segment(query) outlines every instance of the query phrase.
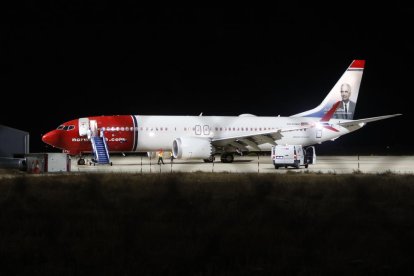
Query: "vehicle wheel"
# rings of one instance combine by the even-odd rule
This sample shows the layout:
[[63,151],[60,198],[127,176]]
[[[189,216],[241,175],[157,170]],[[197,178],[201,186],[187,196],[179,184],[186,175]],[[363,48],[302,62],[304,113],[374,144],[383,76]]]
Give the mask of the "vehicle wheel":
[[79,164],[77,165],[85,165],[85,159],[81,158],[80,158],[77,163]]
[[275,164],[275,169],[278,169],[279,167],[280,166],[276,166]]
[[307,165],[306,163],[305,168],[308,168],[308,164]]

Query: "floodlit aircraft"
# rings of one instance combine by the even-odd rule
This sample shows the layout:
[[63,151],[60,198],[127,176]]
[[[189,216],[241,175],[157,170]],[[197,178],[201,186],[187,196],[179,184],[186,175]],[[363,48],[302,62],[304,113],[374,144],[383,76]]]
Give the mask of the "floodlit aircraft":
[[395,117],[402,114],[396,114],[353,120],[358,94],[365,64],[365,60],[354,60],[328,94],[320,105],[310,110],[287,117],[269,117],[255,116],[251,114],[242,114],[237,116],[173,116],[122,115],[110,116],[94,116],[75,119],[62,124],[42,137],[43,142],[60,149],[72,155],[79,155],[78,164],[85,164],[82,153],[94,153],[96,163],[109,163],[109,152],[146,152],[150,154],[160,150],[172,152],[175,159],[202,159],[206,162],[213,162],[215,155],[221,155],[221,162],[232,163],[235,155],[250,152],[270,151],[272,146],[278,144],[284,144],[308,146],[332,140],[361,128],[369,122]]

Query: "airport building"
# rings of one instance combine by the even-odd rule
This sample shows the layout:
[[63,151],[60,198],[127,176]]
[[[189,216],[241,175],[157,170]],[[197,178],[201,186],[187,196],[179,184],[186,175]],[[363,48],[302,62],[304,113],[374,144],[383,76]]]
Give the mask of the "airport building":
[[0,125],[0,157],[13,157],[16,155],[24,155],[29,153],[29,133],[21,130],[2,125]]

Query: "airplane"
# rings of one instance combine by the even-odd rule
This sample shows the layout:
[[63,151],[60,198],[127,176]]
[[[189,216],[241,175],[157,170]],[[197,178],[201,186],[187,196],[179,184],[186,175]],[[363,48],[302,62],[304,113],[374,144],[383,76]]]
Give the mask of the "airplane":
[[[206,162],[214,162],[215,155],[219,155],[222,163],[231,163],[234,159],[234,154],[245,154],[249,152],[270,151],[272,146],[279,144],[301,145],[305,147],[336,139],[361,128],[369,122],[390,118],[403,114],[394,114],[353,120],[361,81],[366,60],[353,60],[349,66],[321,103],[315,108],[287,117],[277,116],[271,117],[257,116],[250,114],[242,114],[238,116],[203,116],[201,112],[200,116],[166,116],[132,115],[94,116],[75,119],[62,124],[42,137],[42,141],[71,155],[79,155],[78,164],[82,165],[86,163],[81,155],[85,153],[95,153],[95,159],[101,159],[103,163],[109,163],[109,152],[146,152],[150,155],[160,150],[173,152],[174,159],[202,159]],[[99,148],[103,148],[107,155],[107,160],[99,154]],[[350,100],[348,105],[343,105],[343,101]]]

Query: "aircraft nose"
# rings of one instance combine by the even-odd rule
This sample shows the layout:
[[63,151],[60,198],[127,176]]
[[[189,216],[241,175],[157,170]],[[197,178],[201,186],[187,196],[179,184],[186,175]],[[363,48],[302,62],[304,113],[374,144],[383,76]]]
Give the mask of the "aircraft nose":
[[55,130],[49,132],[44,135],[43,134],[42,140],[43,142],[52,146],[56,147],[59,141],[59,133]]

